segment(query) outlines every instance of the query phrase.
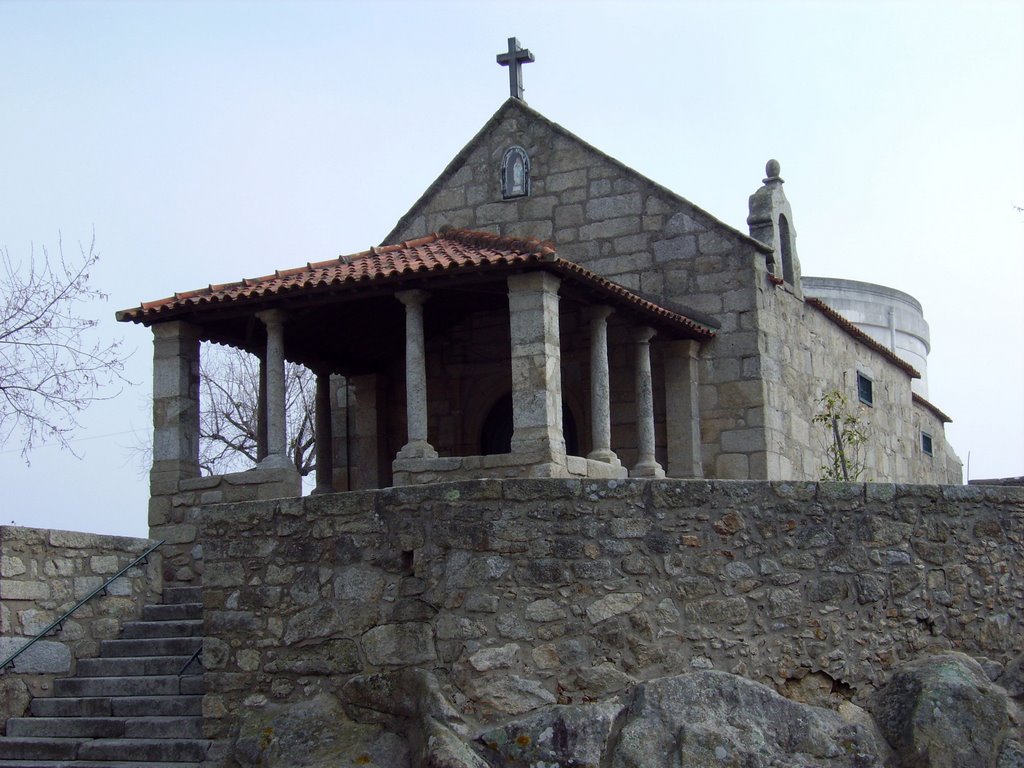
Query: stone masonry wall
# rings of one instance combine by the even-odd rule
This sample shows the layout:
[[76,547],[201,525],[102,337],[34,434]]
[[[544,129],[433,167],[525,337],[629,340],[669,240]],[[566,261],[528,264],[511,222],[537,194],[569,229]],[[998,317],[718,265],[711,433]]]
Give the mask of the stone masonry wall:
[[837,690],[862,697],[883,681],[891,667],[922,652],[953,648],[1003,665],[1024,648],[1024,488],[701,481],[486,480],[203,508],[206,698],[203,707],[209,736],[227,736],[244,710],[274,701],[304,700],[323,690],[338,694],[351,675],[417,665],[437,673],[448,697],[468,717],[482,722],[557,702],[577,702],[608,695],[635,680],[712,667],[782,687],[811,673],[830,676]]
[[[150,540],[55,530],[0,526],[0,660],[6,659],[78,601],[156,543]],[[124,621],[139,618],[144,604],[158,602],[162,590],[160,550],[151,555],[147,565],[135,567],[111,584],[106,595],[93,598],[70,617],[59,632],[39,642],[15,660],[14,666],[0,672],[0,728],[10,716],[21,715],[31,695],[46,695],[54,678],[73,675],[76,659],[97,657],[101,640],[117,638]]]
[[[701,349],[701,406],[704,476],[733,478],[766,477],[763,388],[750,381],[749,371],[758,365],[758,307],[755,297],[757,281],[765,272],[765,254],[757,244],[690,203],[617,162],[518,103],[510,102],[498,112],[497,121],[469,145],[464,156],[401,221],[387,241],[394,243],[435,232],[447,225],[552,241],[559,254],[667,308],[685,307],[712,315],[721,325],[718,337]],[[530,156],[532,192],[529,196],[502,201],[498,169],[504,152],[512,145],[522,145]],[[613,419],[632,419],[632,413],[613,412]]]
[[149,503],[149,517],[150,535],[154,540],[162,540],[162,579],[168,583],[189,584],[200,580],[203,568],[203,550],[198,540],[196,519],[201,505],[261,500],[301,495],[301,479],[293,469],[254,469],[242,472],[191,478],[174,482],[164,481],[164,485],[173,489],[161,494],[153,493]]
[[[898,482],[961,483],[961,466],[946,443],[943,423],[930,411],[912,402],[911,377],[888,359],[853,338],[813,307],[805,304],[786,290],[765,283],[760,299],[765,308],[761,315],[766,364],[759,373],[764,378],[768,394],[766,414],[770,463],[768,476],[811,480],[820,477],[828,434],[811,420],[820,409],[818,402],[824,393],[835,390],[845,393],[851,409],[867,427],[868,439],[864,453],[865,472],[861,480],[889,479]],[[860,404],[857,393],[857,372],[862,372],[873,380],[873,406]],[[929,456],[921,450],[921,430],[928,432],[933,438],[933,456]]]

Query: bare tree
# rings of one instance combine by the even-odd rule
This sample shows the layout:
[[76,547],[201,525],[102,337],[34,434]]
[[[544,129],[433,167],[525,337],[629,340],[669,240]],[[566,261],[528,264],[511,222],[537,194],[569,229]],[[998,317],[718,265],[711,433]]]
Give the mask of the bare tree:
[[98,321],[85,318],[81,313],[84,305],[108,297],[89,285],[90,271],[99,258],[92,239],[87,250],[80,244],[80,259],[66,259],[60,239],[56,259],[44,248],[39,258],[33,248],[27,261],[13,261],[6,248],[0,250],[0,446],[15,438],[20,440],[24,459],[38,443],[52,440],[69,449],[69,436],[78,426],[78,414],[94,401],[114,396],[105,388],[124,379],[122,375],[125,357],[120,341],[106,341],[93,338]]
[[[205,473],[220,474],[246,469],[259,461],[258,415],[259,359],[242,350],[205,344],[201,356],[200,465]],[[315,467],[314,415],[315,411],[315,378],[305,366],[287,363],[285,375],[287,447],[289,456],[301,475],[306,477]]]

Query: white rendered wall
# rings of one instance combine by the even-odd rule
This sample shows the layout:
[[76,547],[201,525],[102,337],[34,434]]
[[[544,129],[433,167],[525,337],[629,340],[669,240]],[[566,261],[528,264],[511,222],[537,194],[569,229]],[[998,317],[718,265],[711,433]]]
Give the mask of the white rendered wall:
[[802,285],[804,294],[821,300],[876,341],[885,346],[921,373],[921,379],[912,380],[912,391],[927,399],[928,395],[927,374],[927,357],[930,350],[929,324],[924,319],[922,306],[915,298],[904,292],[881,285],[851,280],[802,276]]

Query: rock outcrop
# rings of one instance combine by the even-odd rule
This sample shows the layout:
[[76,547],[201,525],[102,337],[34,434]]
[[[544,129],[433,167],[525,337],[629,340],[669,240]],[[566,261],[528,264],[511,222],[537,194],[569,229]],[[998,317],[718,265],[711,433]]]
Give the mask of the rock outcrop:
[[236,765],[251,767],[359,765],[382,768],[700,768],[998,768],[1024,767],[1024,743],[1017,701],[992,682],[978,662],[962,654],[950,652],[920,659],[896,670],[888,684],[868,697],[867,711],[843,699],[836,708],[820,707],[786,698],[764,685],[736,675],[707,670],[630,684],[602,702],[544,706],[496,726],[474,729],[447,699],[433,674],[412,669],[350,678],[337,697],[322,693],[293,706],[255,702],[231,748]]
[[1013,753],[1021,754],[1014,744],[1016,709],[1005,690],[992,684],[978,662],[963,654],[950,652],[917,660],[902,667],[893,676],[889,683],[869,698],[868,707],[885,737],[894,750],[894,764],[906,768],[955,768],[1024,765],[1013,759]]

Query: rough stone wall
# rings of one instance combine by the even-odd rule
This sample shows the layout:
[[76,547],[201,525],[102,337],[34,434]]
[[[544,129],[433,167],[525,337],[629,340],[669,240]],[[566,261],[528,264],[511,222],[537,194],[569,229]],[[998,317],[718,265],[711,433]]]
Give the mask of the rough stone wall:
[[[961,467],[946,442],[943,423],[931,412],[912,402],[911,377],[883,356],[859,342],[811,306],[806,305],[787,290],[765,283],[760,293],[762,342],[765,352],[761,373],[768,393],[766,413],[769,455],[768,478],[814,479],[821,476],[821,467],[825,462],[826,432],[810,420],[820,410],[819,399],[827,392],[837,390],[845,394],[852,409],[867,427],[869,436],[864,455],[865,472],[861,480],[930,483],[961,483]],[[873,406],[860,404],[857,393],[857,371],[873,379]],[[933,438],[933,456],[927,456],[921,449],[921,430],[928,432]]]
[[201,580],[203,568],[203,550],[198,537],[197,516],[202,505],[262,500],[301,495],[301,477],[292,469],[261,469],[255,468],[244,472],[198,477],[178,481],[173,485],[174,491],[151,496],[149,504],[150,537],[162,541],[162,579],[168,583],[189,584]]
[[[467,148],[461,158],[401,221],[387,241],[395,243],[437,231],[446,225],[552,240],[559,254],[668,308],[684,306],[711,315],[721,323],[719,337],[701,349],[701,405],[704,475],[733,478],[766,477],[762,387],[751,382],[748,372],[759,365],[755,287],[765,271],[765,255],[758,245],[685,200],[636,173],[556,126],[526,107],[511,101]],[[505,150],[518,143],[531,156],[531,196],[502,201],[498,168]],[[620,426],[633,419],[631,408],[614,409],[613,418]]]
[[[155,543],[150,540],[55,530],[0,526],[0,661],[7,658],[76,603]],[[124,621],[139,618],[144,604],[158,602],[162,590],[160,550],[151,555],[147,565],[133,568],[111,585],[106,596],[98,596],[81,607],[65,622],[61,631],[37,643],[0,674],[0,728],[8,717],[23,714],[14,710],[17,701],[27,705],[27,695],[45,695],[55,677],[72,675],[77,659],[97,657],[101,640],[117,638]]]
[[781,686],[814,672],[830,676],[838,689],[863,697],[881,683],[893,666],[922,652],[953,648],[1003,664],[1024,648],[1024,488],[1001,487],[678,481],[488,480],[204,508],[201,518],[207,565],[204,581],[207,687],[204,709],[209,736],[225,737],[247,708],[338,692],[353,674],[417,666],[433,671],[464,716],[484,721],[558,702],[576,702],[608,695],[634,680],[711,667]]

